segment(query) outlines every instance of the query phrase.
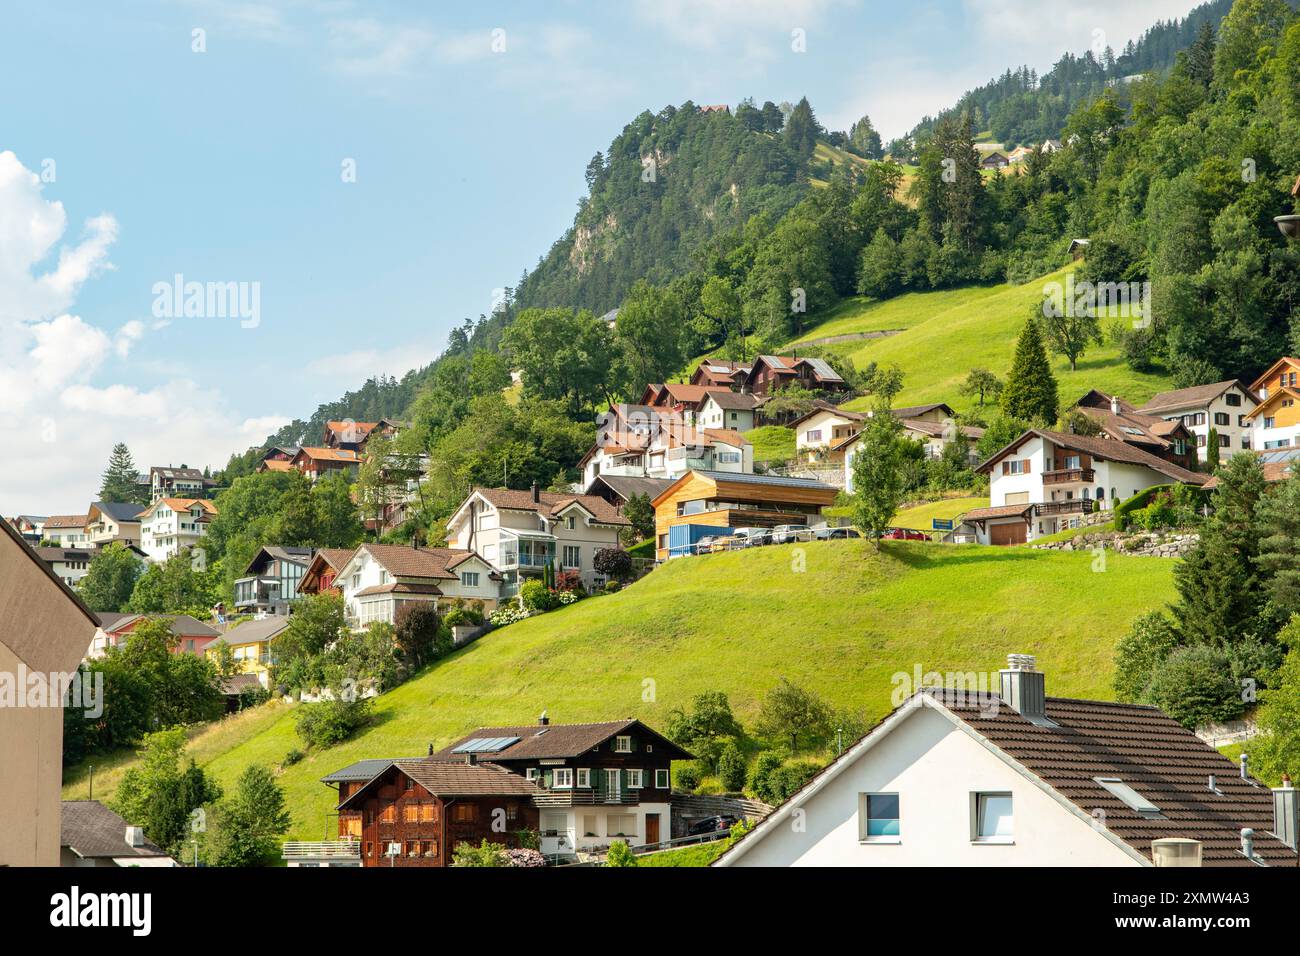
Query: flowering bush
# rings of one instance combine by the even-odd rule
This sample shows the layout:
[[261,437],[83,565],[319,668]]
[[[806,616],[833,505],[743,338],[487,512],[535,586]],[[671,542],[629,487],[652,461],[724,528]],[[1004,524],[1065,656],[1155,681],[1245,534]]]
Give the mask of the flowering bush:
[[561,591],[557,593],[557,599],[560,606],[567,606],[573,604],[580,598],[576,591]]
[[506,866],[515,867],[542,867],[546,865],[543,855],[537,849],[519,848],[507,849],[505,853]]
[[490,615],[490,622],[495,627],[502,627],[524,619],[530,616],[529,611],[519,608],[514,602],[500,607]]

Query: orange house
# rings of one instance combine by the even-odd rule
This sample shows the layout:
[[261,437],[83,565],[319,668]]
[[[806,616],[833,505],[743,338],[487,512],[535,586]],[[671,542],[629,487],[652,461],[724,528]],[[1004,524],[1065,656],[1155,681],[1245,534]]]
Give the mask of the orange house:
[[1260,403],[1245,416],[1254,425],[1251,448],[1262,451],[1296,446],[1300,437],[1300,359],[1284,355],[1251,384],[1251,391],[1260,399]]

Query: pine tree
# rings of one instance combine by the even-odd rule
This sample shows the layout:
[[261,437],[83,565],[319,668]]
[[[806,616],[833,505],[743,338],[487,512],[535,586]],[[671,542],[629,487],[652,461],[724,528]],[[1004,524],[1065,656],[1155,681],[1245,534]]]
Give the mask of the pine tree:
[[1058,413],[1058,400],[1057,385],[1036,322],[1031,319],[1026,324],[1018,340],[1012,366],[1001,394],[1001,405],[1007,416],[1047,426],[1056,421]]
[[816,144],[818,125],[808,100],[805,96],[796,105],[786,121],[784,132],[787,142],[795,153],[805,159],[811,158]]
[[99,500],[106,502],[131,503],[143,505],[148,503],[147,493],[137,480],[138,474],[133,458],[126,444],[119,442],[113,447],[108,465],[102,476]]
[[1211,427],[1207,436],[1206,457],[1206,463],[1207,471],[1212,473],[1218,470],[1220,462],[1220,456],[1219,435],[1216,428]]
[[1295,614],[1300,613],[1300,470],[1294,470],[1290,478],[1271,489],[1260,501],[1257,512],[1263,537],[1260,541],[1256,565],[1267,576],[1264,587],[1271,619],[1278,627],[1284,624]]

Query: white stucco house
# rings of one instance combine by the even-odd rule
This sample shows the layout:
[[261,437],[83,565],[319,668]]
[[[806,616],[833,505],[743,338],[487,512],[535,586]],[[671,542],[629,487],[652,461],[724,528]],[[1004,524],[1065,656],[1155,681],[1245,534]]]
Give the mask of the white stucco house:
[[751,394],[734,392],[723,389],[715,389],[708,392],[696,413],[696,423],[698,427],[712,429],[729,429],[741,432],[749,431],[755,427],[757,410],[763,400]]
[[208,525],[218,512],[215,503],[206,499],[174,498],[160,498],[152,503],[140,516],[140,546],[151,561],[163,561],[199,544],[208,532]]
[[582,488],[590,487],[598,476],[675,479],[692,469],[753,474],[753,445],[733,428],[710,428],[691,423],[680,413],[666,408],[644,405],[617,405],[602,415],[598,423],[596,441],[579,463],[583,471]]
[[1098,437],[1030,429],[990,457],[978,469],[990,475],[990,506],[968,512],[963,520],[975,527],[979,544],[1021,544],[1080,525],[1083,516],[1098,510],[1109,510],[1118,502],[1152,486],[1177,482],[1201,486],[1209,476],[1190,471],[1125,442]]
[[407,603],[431,603],[437,606],[451,605],[458,599],[481,602],[485,610],[493,610],[500,596],[501,577],[491,565],[472,550],[453,548],[429,548],[398,545],[364,544],[356,549],[334,578],[334,584],[342,593],[348,620],[354,627],[363,628],[374,622],[396,623],[398,611]]
[[535,485],[531,489],[475,488],[448,521],[447,539],[451,548],[477,554],[500,579],[500,598],[512,597],[526,577],[542,575],[548,565],[559,573],[573,570],[580,574],[584,587],[604,586],[605,578],[594,569],[594,557],[598,550],[619,547],[619,531],[630,524],[608,500],[595,495],[544,492]]
[[1297,793],[1289,786],[1271,791],[1156,708],[1140,705],[1046,697],[1044,676],[1029,656],[1013,654],[1008,667],[982,682],[972,673],[961,686],[922,688],[714,862],[714,866],[964,866],[973,867],[1296,866]]
[[1159,393],[1137,410],[1146,414],[1158,416],[1169,421],[1179,421],[1194,435],[1199,461],[1207,461],[1210,429],[1215,431],[1220,450],[1220,461],[1225,460],[1234,454],[1252,449],[1254,425],[1250,414],[1260,402],[1247,384],[1236,379]]

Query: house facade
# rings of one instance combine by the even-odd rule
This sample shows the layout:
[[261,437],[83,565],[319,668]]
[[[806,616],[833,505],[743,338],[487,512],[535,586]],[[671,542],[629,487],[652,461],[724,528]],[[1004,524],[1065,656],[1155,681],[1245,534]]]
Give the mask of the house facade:
[[183,498],[159,498],[141,514],[141,548],[151,561],[163,561],[199,544],[208,532],[208,525],[218,510],[211,500]]
[[94,555],[94,550],[86,548],[40,547],[36,549],[38,555],[64,583],[71,587],[75,588],[77,584],[88,572],[90,562]]
[[142,827],[130,825],[119,815],[96,800],[62,801],[59,866],[82,868],[145,867],[175,867],[177,863],[155,844],[148,840]]
[[[917,692],[724,854],[714,866],[930,866],[1001,867],[1202,865],[1219,867],[1296,866],[1296,790],[1288,786],[1272,791],[1248,777],[1231,761],[1157,709],[1142,705],[1046,697],[1046,679],[1030,656],[1015,655],[986,690],[926,688]],[[1253,845],[1243,843],[1243,828],[1254,829]]]
[[316,594],[331,590],[341,591],[341,585],[336,585],[336,577],[355,553],[355,549],[317,549],[298,583],[297,596]]
[[87,514],[77,515],[57,515],[48,517],[42,526],[41,540],[48,541],[58,547],[73,548],[87,546],[89,537],[86,530]]
[[978,469],[990,475],[990,506],[968,512],[964,519],[975,527],[980,544],[1021,544],[1080,525],[1084,515],[1113,508],[1115,503],[1152,486],[1177,482],[1201,486],[1209,477],[1166,461],[1125,442],[1096,437],[1031,429],[991,456]]
[[136,627],[146,620],[159,619],[168,621],[175,642],[172,652],[200,655],[220,636],[220,632],[189,615],[175,614],[141,614],[110,612],[101,612],[96,615],[98,625],[86,656],[91,659],[103,657],[111,647],[119,647],[124,644]]
[[85,528],[87,544],[99,549],[111,543],[119,541],[136,547],[140,547],[141,533],[141,513],[145,510],[143,506],[131,503],[111,502],[92,502],[87,515]]
[[309,547],[290,547],[268,546],[260,549],[244,570],[244,575],[234,581],[234,607],[237,612],[270,613],[287,613],[289,602],[298,597],[298,586],[313,556],[313,549]]
[[725,536],[742,527],[774,527],[780,525],[811,525],[819,523],[822,509],[833,504],[839,489],[827,483],[806,479],[764,475],[740,475],[718,472],[692,471],[680,478],[654,499],[656,534],[656,556],[659,561],[693,554],[696,542],[705,536]]
[[642,405],[618,405],[602,415],[597,426],[597,440],[579,463],[583,473],[582,487],[589,487],[598,476],[674,479],[692,469],[714,470],[748,474],[753,472],[753,445],[736,430],[707,428],[690,424],[675,410]]
[[606,579],[593,568],[596,551],[619,547],[619,532],[629,524],[615,506],[600,496],[544,492],[535,485],[529,490],[476,488],[449,519],[447,537],[451,548],[474,553],[499,576],[500,598],[512,597],[526,578],[542,575],[547,565],[559,572],[578,572],[586,589],[604,585]]
[[165,497],[178,498],[192,498],[201,499],[209,489],[215,487],[215,481],[205,477],[199,469],[186,467],[152,466],[149,473],[150,501],[155,502]]
[[1258,398],[1258,404],[1246,414],[1253,430],[1251,435],[1252,449],[1263,452],[1300,446],[1300,385],[1296,382],[1300,372],[1300,358],[1282,357],[1252,383],[1249,390]]
[[300,448],[289,464],[290,468],[299,471],[314,483],[327,475],[341,474],[349,478],[355,478],[362,459],[358,451],[345,447],[309,447],[305,446]]
[[270,687],[270,670],[274,662],[273,640],[288,627],[290,618],[286,615],[270,615],[259,619],[246,620],[222,633],[206,645],[204,651],[207,657],[215,662],[224,646],[229,648],[239,674],[253,676],[262,687]]
[[490,563],[472,550],[460,548],[430,548],[392,545],[364,544],[359,546],[339,571],[333,583],[342,593],[348,620],[352,627],[363,628],[375,622],[396,623],[399,611],[408,603],[425,603],[444,606],[458,601],[480,601],[486,610],[494,609],[502,594],[502,577]]
[[700,404],[696,416],[696,425],[701,428],[718,430],[726,429],[744,433],[756,427],[758,411],[762,404],[762,399],[750,394],[740,393],[724,389],[711,389]]
[[717,386],[738,392],[743,390],[748,375],[753,367],[753,363],[704,358],[691,375],[690,384],[708,387]]
[[1250,414],[1260,402],[1250,386],[1238,380],[1227,381],[1158,393],[1137,411],[1181,423],[1194,437],[1198,461],[1207,461],[1211,428],[1216,434],[1221,461],[1241,452],[1251,450],[1255,445],[1253,434],[1255,425]]
[[1102,438],[1125,443],[1191,471],[1198,470],[1197,436],[1189,430],[1180,418],[1167,418],[1141,412],[1131,404],[1118,397],[1093,389],[1082,397],[1073,408],[1096,424]]
[[745,379],[742,390],[761,397],[768,397],[775,390],[793,385],[816,391],[841,391],[847,387],[843,379],[824,359],[792,356],[760,355],[755,360]]

